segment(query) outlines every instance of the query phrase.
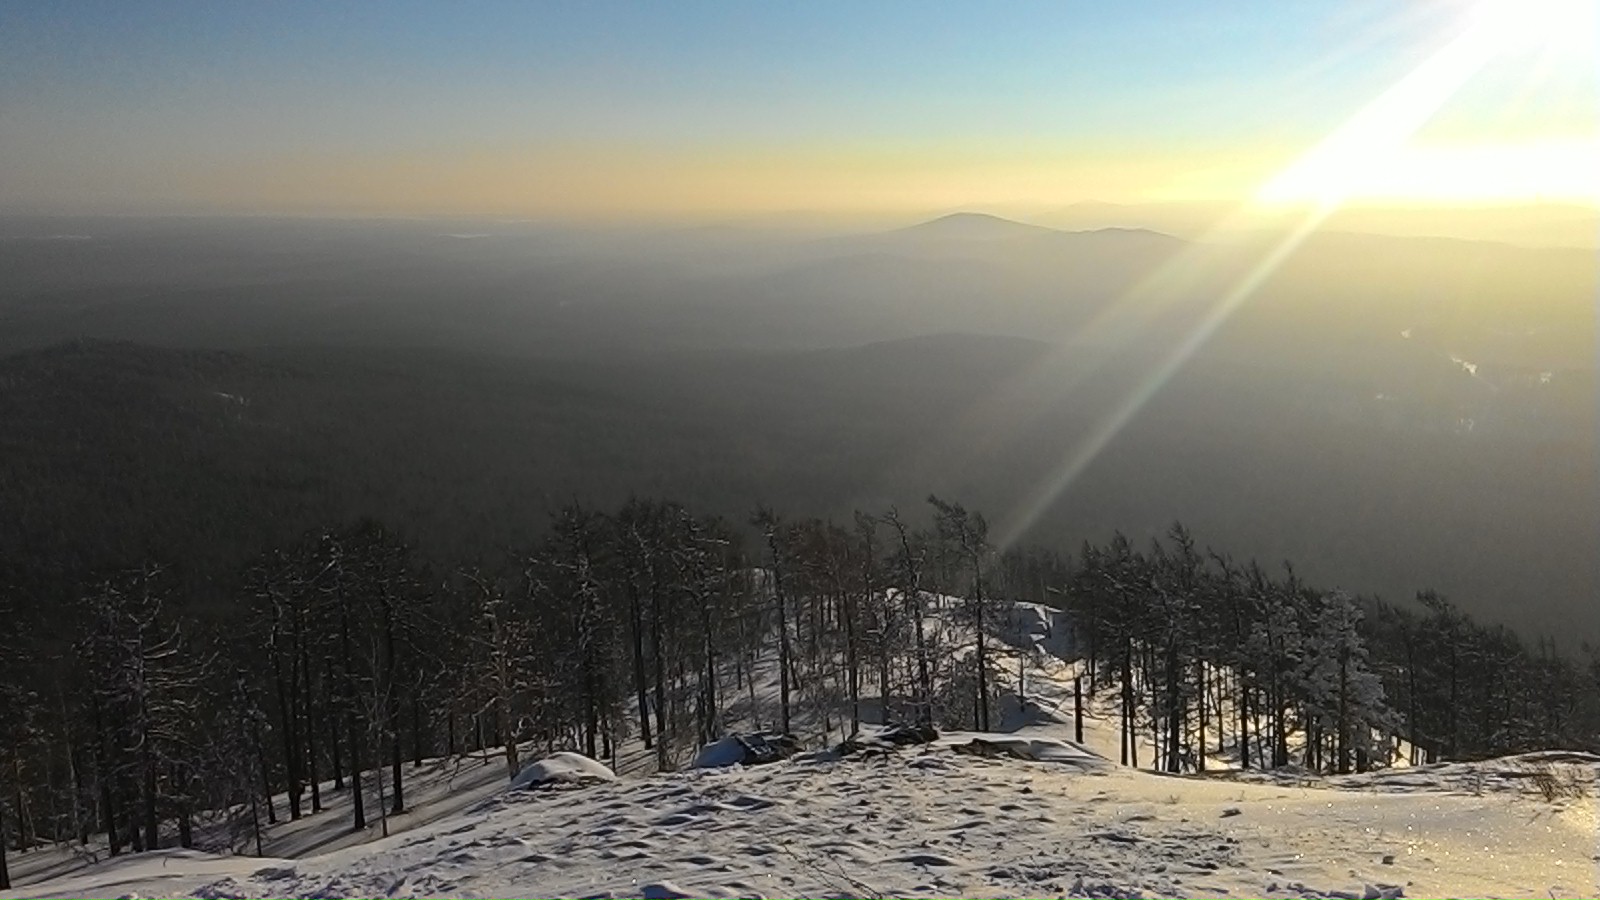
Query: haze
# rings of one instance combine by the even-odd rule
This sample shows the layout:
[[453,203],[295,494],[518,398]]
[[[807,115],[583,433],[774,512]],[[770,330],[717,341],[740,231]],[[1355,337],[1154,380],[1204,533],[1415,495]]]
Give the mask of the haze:
[[[0,2],[0,895],[853,896],[1591,896],[1600,719],[1600,24],[1595,0],[1311,0],[1307,2],[734,2]],[[842,840],[839,821],[869,793],[891,811],[853,817]],[[677,769],[774,763],[720,780]]]
[[[806,508],[832,514],[954,483],[987,501],[1008,542],[1036,534],[1070,542],[1118,528],[1154,533],[1181,517],[1240,555],[1293,556],[1355,589],[1400,597],[1436,585],[1505,620],[1507,604],[1536,608],[1547,630],[1568,610],[1591,609],[1597,579],[1593,405],[1597,101],[1592,3],[1445,3],[1025,4],[1012,7],[696,4],[7,4],[0,12],[1,349],[25,352],[84,337],[294,357],[340,383],[321,359],[381,352],[416,389],[448,383],[441,351],[457,366],[530,367],[558,380],[514,389],[548,402],[576,402],[640,435],[611,470],[578,475],[563,448],[599,439],[569,423],[544,438],[563,459],[522,489],[549,496],[579,485],[608,498],[657,484],[700,495],[729,512],[810,478]],[[755,414],[769,431],[804,408],[829,411],[808,439],[844,456],[825,466],[785,448],[728,457],[724,482],[682,468],[707,447],[773,439],[739,417]],[[710,375],[711,371],[860,369],[863,380],[768,396]],[[630,405],[670,384],[657,408],[705,430],[659,459]],[[939,389],[877,370],[899,354],[983,373]],[[904,427],[882,435],[831,406],[864,390]],[[403,483],[427,468],[470,482],[485,470],[456,457],[412,466]],[[417,528],[444,534],[456,527],[436,512],[418,512]],[[1515,565],[1485,560],[1490,545],[1522,553]],[[1269,472],[1286,488],[1263,509]],[[1391,507],[1417,490],[1434,500]]]

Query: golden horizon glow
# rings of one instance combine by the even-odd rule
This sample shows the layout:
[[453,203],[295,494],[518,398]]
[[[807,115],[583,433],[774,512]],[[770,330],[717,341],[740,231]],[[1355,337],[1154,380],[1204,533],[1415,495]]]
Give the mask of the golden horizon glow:
[[[1362,203],[1419,209],[1469,205],[1576,204],[1600,210],[1596,0],[1402,0],[1388,8],[1333,0],[1288,4],[1045,5],[998,18],[977,5],[948,4],[912,17],[893,10],[823,10],[747,5],[734,15],[633,8],[622,17],[585,3],[553,14],[515,5],[478,18],[441,6],[342,17],[308,1],[295,17],[276,6],[211,5],[193,15],[191,38],[179,39],[155,0],[127,0],[113,17],[88,7],[55,12],[19,5],[1,30],[0,213],[495,216],[651,221],[797,213],[864,218],[980,209],[1029,219],[1079,203],[1281,207]],[[897,38],[878,41],[862,23],[871,18]],[[1375,72],[1397,82],[1378,92]],[[409,40],[418,54],[392,53]]]

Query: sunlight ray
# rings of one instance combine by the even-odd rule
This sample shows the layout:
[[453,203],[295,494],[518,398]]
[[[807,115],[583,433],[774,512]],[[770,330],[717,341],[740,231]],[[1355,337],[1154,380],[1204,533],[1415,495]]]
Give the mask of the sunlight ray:
[[1266,248],[1259,260],[1217,295],[1199,322],[1082,437],[1050,472],[1026,494],[1021,505],[1002,518],[996,530],[1000,547],[1015,545],[1163,387],[1316,229],[1363,185],[1365,179],[1391,161],[1412,136],[1483,67],[1508,48],[1508,42],[1524,42],[1528,36],[1520,30],[1507,35],[1506,2],[1485,3],[1463,31],[1259,189],[1254,201],[1129,293],[1174,293],[1169,303],[1196,285],[1183,276],[1202,268],[1191,255],[1212,253],[1218,236],[1250,232],[1277,206],[1294,211],[1292,223]]

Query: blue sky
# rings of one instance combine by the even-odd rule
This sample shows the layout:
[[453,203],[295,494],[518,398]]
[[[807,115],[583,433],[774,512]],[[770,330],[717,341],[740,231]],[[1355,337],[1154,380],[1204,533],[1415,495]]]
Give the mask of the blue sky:
[[[790,180],[772,196],[779,207],[845,169],[861,180],[903,164],[923,178],[906,203],[938,179],[1021,179],[1034,166],[1057,201],[1125,199],[1141,180],[1158,181],[1191,166],[1277,161],[1324,134],[1423,59],[1455,30],[1466,0],[1420,2],[874,3],[365,2],[120,2],[0,3],[0,211],[252,210],[279,197],[322,210],[469,208],[509,192],[502,211],[539,210],[542,194],[560,193],[556,208],[581,211],[586,183],[602,208],[625,211],[627,203],[604,189],[609,177],[634,193],[651,193],[650,166],[685,189],[650,204],[694,206],[692,185],[716,194],[716,171],[742,174],[734,206],[758,204],[760,179]],[[1524,99],[1518,107],[1536,130],[1571,114],[1565,105],[1547,110]],[[1466,97],[1457,118],[1483,118]],[[384,179],[394,180],[393,204],[383,202]],[[825,197],[850,195],[847,178]]]

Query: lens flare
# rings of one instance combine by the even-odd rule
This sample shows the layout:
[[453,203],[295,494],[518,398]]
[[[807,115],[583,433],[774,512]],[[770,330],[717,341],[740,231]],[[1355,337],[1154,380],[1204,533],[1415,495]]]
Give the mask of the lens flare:
[[1178,296],[1205,288],[1197,281],[1187,281],[1185,274],[1216,268],[1206,263],[1233,234],[1258,232],[1273,219],[1273,209],[1290,211],[1290,219],[1274,224],[1276,236],[1257,250],[1259,257],[1212,295],[1196,324],[1081,438],[1028,494],[1024,502],[1000,519],[996,532],[1002,547],[1019,541],[1150,400],[1316,229],[1347,200],[1360,194],[1400,157],[1409,140],[1472,78],[1494,59],[1532,44],[1563,45],[1594,40],[1592,27],[1575,37],[1569,31],[1593,23],[1594,0],[1492,0],[1477,7],[1457,35],[1301,157],[1261,186],[1254,201],[1143,281],[1123,299],[1153,292]]

